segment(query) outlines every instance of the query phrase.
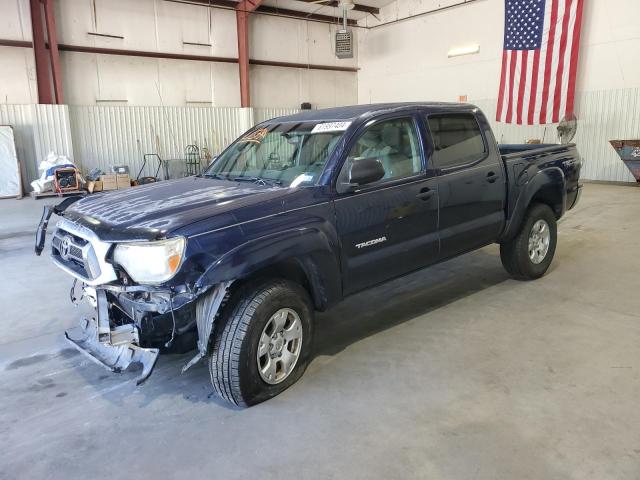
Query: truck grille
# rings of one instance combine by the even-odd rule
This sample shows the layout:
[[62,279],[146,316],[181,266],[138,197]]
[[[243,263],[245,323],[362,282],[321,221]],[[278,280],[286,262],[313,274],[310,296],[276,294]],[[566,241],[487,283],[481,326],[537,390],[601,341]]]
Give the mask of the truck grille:
[[95,254],[93,247],[89,241],[76,235],[62,228],[58,228],[55,233],[52,239],[52,256],[58,263],[66,267],[75,273],[84,280],[92,280],[97,278],[100,274],[100,265]]

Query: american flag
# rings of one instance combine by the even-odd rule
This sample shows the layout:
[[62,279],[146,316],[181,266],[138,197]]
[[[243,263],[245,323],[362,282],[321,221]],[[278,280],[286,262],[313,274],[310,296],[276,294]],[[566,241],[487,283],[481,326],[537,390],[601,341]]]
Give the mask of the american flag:
[[565,116],[573,114],[583,0],[505,0],[505,27],[501,77],[496,119],[500,122],[534,125],[539,124],[557,123]]

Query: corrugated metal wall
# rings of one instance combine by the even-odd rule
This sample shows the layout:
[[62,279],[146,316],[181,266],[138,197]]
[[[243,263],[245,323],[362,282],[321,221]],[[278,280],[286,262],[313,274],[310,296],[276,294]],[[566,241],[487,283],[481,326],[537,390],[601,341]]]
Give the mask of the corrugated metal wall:
[[[157,153],[164,159],[178,159],[172,172],[180,172],[186,146],[190,144],[207,147],[213,154],[217,154],[233,140],[253,125],[270,118],[296,113],[298,109],[280,108],[258,109],[226,107],[136,107],[32,105],[0,105],[0,123],[14,126],[18,154],[23,166],[23,177],[27,183],[38,176],[37,166],[49,151],[66,155],[77,163],[86,172],[97,166],[106,172],[112,164],[128,164],[134,177],[142,166],[142,153]],[[633,178],[607,141],[614,139],[640,139],[640,88],[599,92],[588,92],[577,95],[578,132],[575,140],[584,159],[583,179],[634,182]],[[496,105],[495,99],[471,100],[482,109],[493,125],[497,140],[504,143],[521,143],[531,138],[539,138],[549,142],[557,142],[555,126],[523,126],[499,124],[494,121]],[[152,174],[156,168],[149,164],[144,174]]]
[[254,119],[254,123],[257,124],[266,120],[277,117],[291,115],[302,111],[298,109],[286,108],[254,108],[253,111]]
[[64,105],[8,105],[0,105],[0,124],[13,126],[17,153],[22,166],[23,180],[28,191],[30,190],[28,183],[39,176],[37,167],[41,160],[51,151],[61,155],[65,155],[73,160],[74,158],[73,144],[69,124],[69,118],[68,107]]
[[[149,107],[69,106],[69,112],[77,162],[86,172],[96,167],[108,172],[110,165],[117,164],[129,164],[132,176],[136,175],[142,166],[143,154],[154,153],[167,160],[175,160],[172,172],[181,171],[186,146],[194,144],[201,148],[206,147],[213,154],[217,154],[227,145],[252,125],[252,109],[225,107]],[[148,163],[144,173],[148,175],[154,173],[156,163]]]
[[[576,115],[578,119],[578,130],[574,140],[584,160],[582,178],[588,180],[635,182],[633,177],[621,161],[608,141],[618,139],[640,139],[640,89],[622,89],[618,90],[587,92],[576,95]],[[470,100],[483,110],[491,123],[498,141],[504,143],[520,143],[533,138],[543,139],[549,143],[557,142],[556,125],[530,126],[507,125],[495,122],[496,99]]]

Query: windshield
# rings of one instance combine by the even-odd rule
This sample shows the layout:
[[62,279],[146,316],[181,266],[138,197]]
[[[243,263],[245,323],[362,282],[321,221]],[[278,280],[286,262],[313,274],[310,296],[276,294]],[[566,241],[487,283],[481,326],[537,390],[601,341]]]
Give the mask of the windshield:
[[336,122],[328,123],[306,122],[304,123],[274,123],[252,130],[239,139],[220,155],[202,175],[210,177],[238,181],[249,181],[260,184],[290,187],[314,184],[323,170],[328,159],[350,122]]

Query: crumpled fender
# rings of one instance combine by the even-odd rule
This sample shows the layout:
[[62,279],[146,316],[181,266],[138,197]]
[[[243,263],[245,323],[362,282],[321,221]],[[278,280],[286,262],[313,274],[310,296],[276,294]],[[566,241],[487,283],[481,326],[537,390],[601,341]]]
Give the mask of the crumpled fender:
[[317,308],[323,309],[341,297],[342,288],[337,244],[329,239],[325,232],[314,226],[297,227],[256,238],[239,245],[225,253],[209,266],[196,282],[195,286],[198,290],[207,288],[213,285],[246,277],[257,271],[286,260],[294,260],[302,267],[313,290],[312,294]]
[[[520,185],[515,202],[510,207],[511,215],[507,222],[503,234],[500,238],[500,241],[508,240],[514,237],[518,232],[526,212],[534,196],[544,188],[551,186],[558,189],[562,198],[560,215],[564,214],[566,206],[566,190],[565,186],[566,182],[564,174],[561,168],[557,167],[548,167],[535,173],[527,182]],[[521,176],[530,173],[522,172]],[[519,183],[520,176],[516,182],[517,186]]]

